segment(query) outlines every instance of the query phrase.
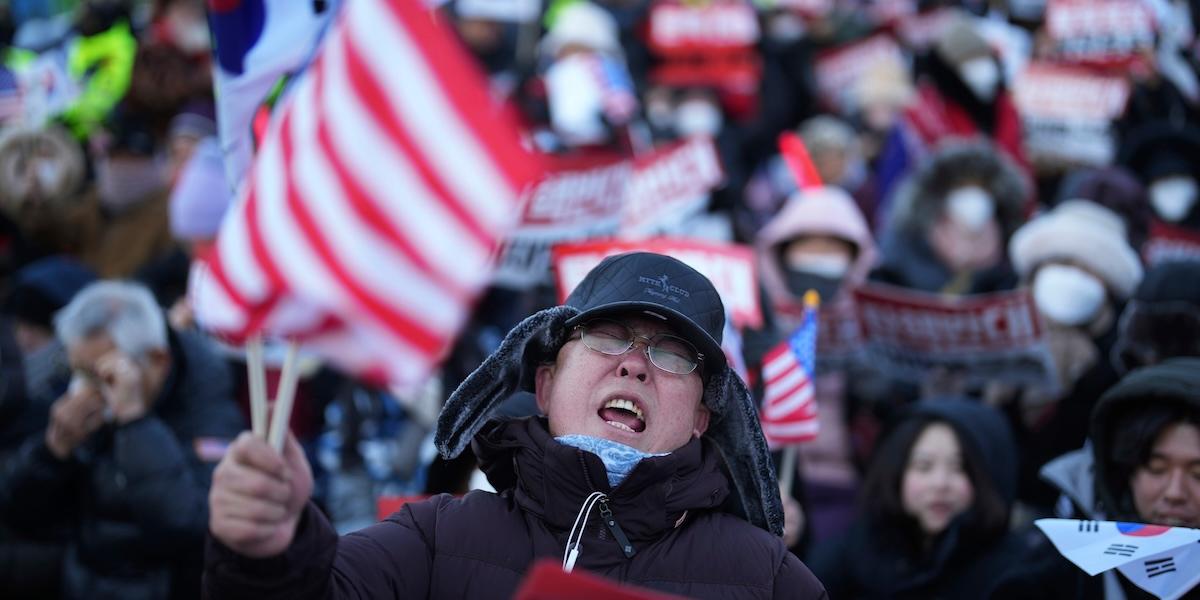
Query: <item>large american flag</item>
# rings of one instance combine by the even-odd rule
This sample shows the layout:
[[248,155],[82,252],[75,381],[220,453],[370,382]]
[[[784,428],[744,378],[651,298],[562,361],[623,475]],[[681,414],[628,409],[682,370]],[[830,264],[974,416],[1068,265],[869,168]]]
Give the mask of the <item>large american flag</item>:
[[807,300],[802,322],[792,335],[766,354],[763,361],[762,374],[764,382],[764,400],[760,416],[763,432],[769,444],[776,448],[808,441],[816,437],[819,427],[814,390],[814,371],[817,334],[817,306]]
[[445,352],[491,273],[498,241],[517,223],[521,188],[538,174],[536,162],[520,145],[516,129],[489,98],[484,81],[463,51],[419,0],[350,0],[343,8],[310,69],[296,84],[289,101],[275,114],[238,202],[226,216],[213,252],[195,272],[191,293],[200,325],[237,341],[259,332],[296,340],[346,369],[368,378],[403,385],[421,382]]

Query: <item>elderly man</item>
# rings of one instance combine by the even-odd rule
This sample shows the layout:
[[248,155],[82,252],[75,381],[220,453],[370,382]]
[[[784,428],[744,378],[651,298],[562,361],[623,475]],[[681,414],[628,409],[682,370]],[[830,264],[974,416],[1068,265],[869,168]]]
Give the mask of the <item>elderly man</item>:
[[[674,258],[636,252],[606,259],[586,277],[564,305],[542,311],[523,321],[449,399],[440,417],[437,444],[444,455],[455,455],[471,442],[497,494],[476,491],[458,499],[443,495],[405,507],[381,523],[340,539],[308,499],[313,484],[303,454],[292,439],[282,455],[245,433],[218,467],[210,499],[212,540],[206,563],[205,592],[211,598],[510,598],[533,560],[553,557],[567,569],[582,568],[624,582],[692,597],[753,598],[824,598],[824,588],[782,544],[780,499],[752,400],[741,381],[729,369],[719,344],[725,313],[716,290],[706,278]],[[490,412],[519,389],[533,392],[544,417],[488,422]]]
[[206,498],[211,472],[224,447],[245,426],[231,395],[231,381],[224,362],[198,337],[169,332],[162,312],[147,289],[131,283],[105,281],[86,286],[55,318],[56,335],[64,343],[74,376],[68,391],[52,405],[48,427],[24,446],[0,498],[11,522],[45,526],[57,521],[71,533],[62,568],[62,596],[68,598],[195,598],[207,515]]

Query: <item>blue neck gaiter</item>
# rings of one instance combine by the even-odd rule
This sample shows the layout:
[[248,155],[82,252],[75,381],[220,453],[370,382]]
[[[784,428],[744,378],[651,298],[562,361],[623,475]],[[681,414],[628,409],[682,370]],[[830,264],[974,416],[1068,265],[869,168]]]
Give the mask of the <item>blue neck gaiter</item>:
[[665,456],[670,453],[655,454],[643,452],[635,448],[611,440],[578,434],[572,434],[555,438],[559,443],[577,448],[594,454],[599,457],[605,466],[609,483],[612,488],[617,487],[641,460],[651,457]]

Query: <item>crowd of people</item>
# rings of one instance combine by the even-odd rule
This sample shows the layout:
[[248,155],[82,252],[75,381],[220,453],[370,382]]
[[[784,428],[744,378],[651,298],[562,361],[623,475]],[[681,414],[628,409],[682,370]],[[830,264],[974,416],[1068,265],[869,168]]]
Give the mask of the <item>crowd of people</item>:
[[[549,273],[495,282],[483,295],[440,367],[423,388],[392,389],[364,381],[317,356],[303,354],[289,442],[281,454],[248,433],[250,386],[244,354],[198,326],[187,293],[192,261],[209,251],[236,193],[213,83],[221,41],[209,34],[217,3],[200,0],[14,0],[0,7],[0,595],[20,598],[359,597],[509,597],[535,558],[547,557],[630,584],[695,597],[969,598],[1140,598],[1147,593],[1115,570],[1092,578],[1068,561],[1032,523],[1043,516],[1200,527],[1200,4],[1189,0],[911,0],[556,0],[549,2],[450,0],[426,7],[478,62],[497,104],[508,105],[551,171],[642,160],[687,139],[711,143],[723,175],[694,209],[651,226],[651,234],[751,249],[762,324],[734,329],[713,283],[681,262],[646,253],[605,261],[562,300]],[[1021,291],[1035,309],[1048,370],[1040,381],[974,377],[949,363],[906,378],[821,337],[813,380],[820,434],[800,446],[792,474],[766,445],[755,413],[764,396],[763,357],[806,319],[805,293],[820,292],[820,327],[837,331],[855,310],[857,291],[872,286],[945,301]],[[643,296],[633,271],[669,274],[685,300]],[[268,390],[279,385],[284,348],[267,341]],[[624,235],[592,225],[560,233],[562,242]],[[801,139],[813,172],[797,168],[780,135]],[[334,19],[343,2],[296,2],[317,18]],[[378,515],[378,499],[400,496],[413,500],[400,512]],[[1087,12],[1100,4],[1120,19]]]

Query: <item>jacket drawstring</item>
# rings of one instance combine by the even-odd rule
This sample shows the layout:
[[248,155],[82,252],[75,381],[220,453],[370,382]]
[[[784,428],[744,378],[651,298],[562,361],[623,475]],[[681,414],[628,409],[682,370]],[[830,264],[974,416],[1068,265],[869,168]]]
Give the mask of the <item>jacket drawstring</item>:
[[[562,567],[567,573],[571,572],[580,552],[580,545],[586,525],[588,519],[592,510],[599,502],[607,500],[607,496],[600,492],[592,492],[585,500],[578,513],[574,524],[569,533],[563,559]],[[578,536],[575,535],[578,529]],[[574,544],[571,543],[574,538]]]

